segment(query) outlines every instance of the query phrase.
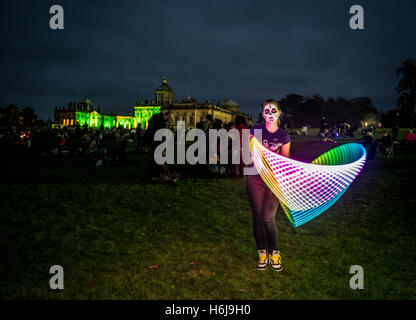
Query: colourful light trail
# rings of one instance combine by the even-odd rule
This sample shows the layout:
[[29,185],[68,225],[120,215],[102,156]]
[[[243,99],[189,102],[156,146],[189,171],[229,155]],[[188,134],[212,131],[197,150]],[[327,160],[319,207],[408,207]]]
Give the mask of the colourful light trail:
[[263,180],[278,198],[289,220],[295,228],[313,219],[334,204],[343,194],[362,170],[366,160],[366,150],[362,145],[355,143],[341,145],[326,152],[310,163],[306,163],[287,158],[273,152],[264,147],[254,136],[250,142],[250,151],[256,168]]

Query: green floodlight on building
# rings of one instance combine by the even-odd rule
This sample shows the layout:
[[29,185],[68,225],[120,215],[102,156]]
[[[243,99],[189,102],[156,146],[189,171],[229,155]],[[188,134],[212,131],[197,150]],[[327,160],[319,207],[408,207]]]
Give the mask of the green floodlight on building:
[[90,128],[98,128],[102,127],[110,129],[114,127],[122,127],[126,129],[131,129],[136,128],[139,123],[142,125],[142,128],[147,128],[148,120],[155,114],[161,112],[161,106],[147,105],[135,105],[134,108],[134,116],[114,115],[100,114],[96,111],[89,112],[81,111],[75,111],[75,123],[80,125],[82,127],[86,124]]
[[149,105],[137,105],[134,107],[135,111],[134,117],[136,121],[136,127],[138,123],[142,123],[142,128],[147,128],[148,122],[148,121],[153,115],[161,112],[161,106]]

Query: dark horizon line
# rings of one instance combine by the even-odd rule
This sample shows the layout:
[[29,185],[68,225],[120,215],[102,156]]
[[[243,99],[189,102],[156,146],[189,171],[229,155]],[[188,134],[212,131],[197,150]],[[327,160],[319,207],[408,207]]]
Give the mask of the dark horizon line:
[[[290,94],[299,95],[306,99],[311,98],[315,95],[319,95],[326,102],[331,98],[335,100],[338,98],[342,98],[348,101],[360,98],[368,98],[373,104],[373,100],[368,96],[359,96],[351,98],[347,98],[346,96],[329,96],[325,99],[321,94],[315,93],[311,95],[304,95],[297,93],[292,92],[287,94],[279,99],[275,99],[278,101],[282,100]],[[37,109],[31,105],[19,106],[14,103],[8,103],[0,107],[0,108],[5,109],[12,105],[16,106],[19,110],[28,107],[32,108],[36,113]],[[388,112],[386,111],[401,109],[396,105],[392,108],[384,108],[373,105],[377,112]],[[99,106],[101,108],[101,112],[111,113],[116,113],[118,112],[113,110],[111,111],[103,111],[103,104],[90,104],[95,108]],[[46,113],[54,112],[55,107],[60,108],[67,108],[67,105],[60,105],[56,104]],[[202,101],[194,97],[190,96],[190,98],[195,99],[199,103],[203,103],[208,101],[216,105],[218,104],[209,99],[206,99]],[[240,103],[236,101],[239,105],[241,109],[244,113],[252,114],[252,112],[245,110],[248,108],[242,108]],[[76,103],[81,102],[85,99],[90,99],[87,97],[85,97],[81,100],[75,100]],[[46,120],[43,116],[38,115],[39,119]],[[175,103],[179,103],[186,98],[181,99],[183,100],[176,100]],[[131,111],[127,112],[117,111],[123,113],[131,113]],[[144,100],[136,100],[138,103]],[[148,99],[149,103],[153,99]],[[74,101],[71,100],[67,103],[74,102]],[[259,106],[262,102],[258,102]],[[50,114],[46,117],[50,118]],[[131,106],[134,107],[135,103]],[[232,100],[234,99],[228,98]]]

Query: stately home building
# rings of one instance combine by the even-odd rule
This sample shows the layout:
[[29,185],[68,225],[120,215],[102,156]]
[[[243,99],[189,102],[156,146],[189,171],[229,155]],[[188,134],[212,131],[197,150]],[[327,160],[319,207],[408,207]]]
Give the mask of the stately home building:
[[133,114],[122,115],[124,114],[101,113],[100,106],[92,106],[90,99],[85,99],[81,102],[76,103],[74,102],[70,102],[67,108],[59,107],[55,107],[54,118],[55,125],[60,126],[73,126],[78,125],[82,127],[87,126],[87,127],[98,128],[102,127],[106,128],[121,127],[131,129],[137,127],[138,123],[142,122],[146,123],[149,118],[155,113],[160,111],[160,107],[152,110],[152,107],[140,117],[139,114],[131,115]]
[[134,114],[126,115],[104,114],[100,113],[100,107],[94,107],[88,99],[78,103],[72,102],[65,108],[55,107],[55,124],[62,126],[74,126],[78,124],[80,126],[112,128],[113,127],[136,128],[140,122],[142,128],[147,128],[148,120],[156,113],[163,112],[168,110],[172,113],[169,123],[169,127],[174,128],[178,121],[185,121],[186,129],[195,128],[197,123],[203,120],[207,114],[212,115],[213,119],[218,119],[223,121],[223,123],[228,123],[235,120],[238,115],[244,116],[250,126],[252,121],[250,116],[241,111],[238,103],[230,99],[227,99],[215,104],[209,101],[201,103],[192,98],[188,97],[179,101],[174,101],[174,92],[168,84],[165,77],[162,84],[155,91],[155,100],[138,102],[134,106]]

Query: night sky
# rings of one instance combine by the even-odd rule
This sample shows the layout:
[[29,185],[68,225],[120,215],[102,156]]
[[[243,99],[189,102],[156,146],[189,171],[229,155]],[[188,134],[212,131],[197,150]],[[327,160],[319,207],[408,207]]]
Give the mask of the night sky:
[[[317,92],[325,98],[340,96],[348,98],[369,96],[377,108],[385,110],[395,108],[397,95],[394,90],[398,82],[396,71],[403,61],[416,56],[416,1],[341,1],[260,1],[256,0],[154,1],[83,1],[79,0],[29,1],[14,0],[0,3],[1,46],[0,55],[0,107],[15,104],[20,108],[31,105],[42,119],[53,118],[54,105],[67,106],[69,101],[81,101],[85,96],[106,112],[129,113],[137,100],[154,99],[154,91],[165,75],[175,94],[175,101],[190,96],[200,101],[210,100],[214,102],[227,98],[237,101],[244,111],[255,114],[259,113],[259,102],[271,97],[279,100],[290,92],[309,96]],[[355,4],[363,5],[365,16],[365,30],[350,30],[349,25],[349,8]],[[56,3],[64,7],[65,30],[51,30],[49,8]]]

